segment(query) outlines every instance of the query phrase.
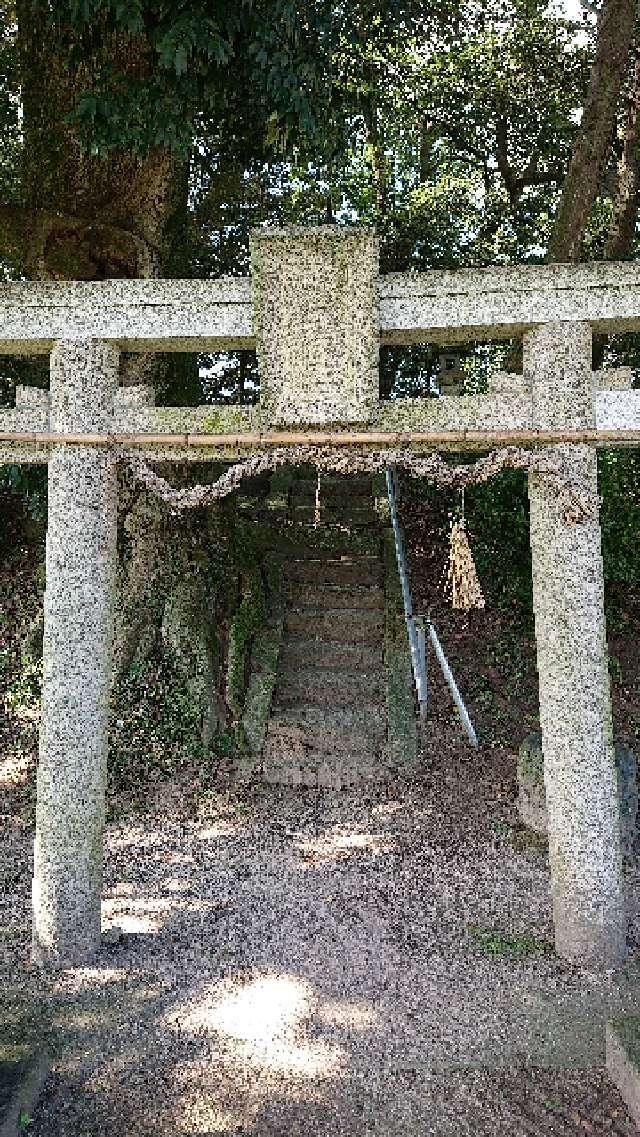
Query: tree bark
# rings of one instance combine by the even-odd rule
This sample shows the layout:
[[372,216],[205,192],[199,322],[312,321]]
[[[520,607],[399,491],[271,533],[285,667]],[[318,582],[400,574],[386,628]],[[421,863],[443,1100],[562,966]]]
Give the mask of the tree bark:
[[575,262],[579,260],[590,213],[598,192],[611,147],[615,127],[616,113],[633,39],[637,10],[636,0],[603,0],[598,22],[597,47],[581,123],[568,169],[549,247],[547,260],[551,262]]
[[639,202],[640,166],[638,147],[640,140],[640,44],[635,44],[634,55],[624,126],[623,152],[618,163],[617,176],[617,188],[612,219],[605,247],[605,257],[612,260],[623,259],[629,255],[635,235]]
[[[177,161],[166,148],[156,147],[140,158],[124,146],[112,149],[106,156],[94,156],[82,150],[74,127],[64,121],[83,90],[90,89],[101,68],[108,64],[129,77],[144,78],[153,68],[153,54],[146,37],[113,27],[113,20],[103,16],[81,38],[80,63],[70,65],[70,47],[80,42],[58,25],[50,27],[42,10],[33,13],[29,0],[17,0],[18,42],[23,108],[22,204],[0,208],[0,237],[9,248],[20,250],[20,270],[30,279],[45,280],[161,277],[172,258],[172,225],[179,212],[186,209],[188,182],[184,162]],[[160,596],[167,576],[161,513],[139,488],[128,492],[120,477],[121,519],[125,512],[126,539],[119,542],[118,597],[115,642],[116,676],[127,668],[142,634],[162,617],[150,600]],[[166,357],[155,353],[123,355],[120,366],[119,385],[148,383],[157,387],[165,379]]]
[[[83,39],[82,61],[76,66],[69,65],[70,36],[61,29],[48,27],[43,11],[32,12],[29,0],[18,0],[18,46],[22,87],[24,146],[22,179],[23,207],[32,224],[24,226],[26,275],[38,279],[92,279],[159,275],[164,257],[164,230],[175,205],[173,186],[179,167],[167,148],[156,147],[141,159],[123,147],[112,150],[106,157],[93,156],[82,151],[74,128],[63,120],[73,109],[81,91],[90,86],[102,66],[110,64],[128,76],[143,77],[151,71],[153,60],[149,44],[143,36],[115,29],[103,18]],[[115,230],[120,232],[120,241],[114,239]]]

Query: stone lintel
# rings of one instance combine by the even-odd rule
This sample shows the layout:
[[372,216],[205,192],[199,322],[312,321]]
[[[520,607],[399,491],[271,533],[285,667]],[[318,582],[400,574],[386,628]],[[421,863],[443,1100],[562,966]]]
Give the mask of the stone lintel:
[[125,351],[219,351],[255,347],[252,325],[251,283],[248,277],[213,280],[111,280],[92,282],[19,282],[0,285],[0,354],[47,354],[58,339],[99,339],[111,342]]
[[[632,368],[627,367],[600,369],[592,373],[595,390],[631,391],[634,372]],[[510,394],[531,392],[531,382],[525,379],[524,374],[500,371],[491,374],[488,382],[490,394]]]
[[141,407],[155,407],[155,389],[152,385],[142,384],[136,384],[128,386],[120,386],[116,389],[115,396],[115,410],[124,412]]
[[176,407],[166,406],[156,407],[147,405],[125,406],[116,399],[113,430],[126,432],[146,432],[154,434],[200,434],[213,433],[218,434],[242,432],[261,429],[261,417],[259,406],[222,406]]
[[16,409],[24,410],[28,410],[36,408],[46,408],[47,416],[49,411],[50,397],[48,389],[41,388],[36,386],[17,384],[15,391],[15,403]]
[[[192,462],[235,461],[240,453],[247,455],[249,448],[230,440],[229,446],[213,447],[162,442],[162,435],[235,434],[268,431],[258,407],[156,407],[145,405],[122,407],[116,397],[112,431],[155,435],[153,443],[130,443],[129,449],[152,462]],[[358,428],[373,434],[378,431],[439,431],[474,429],[526,430],[534,428],[530,395],[511,394],[429,399],[406,399],[381,403],[371,421]],[[595,392],[596,427],[605,430],[631,429],[640,431],[640,391],[605,391]],[[45,443],[14,443],[0,441],[0,464],[47,463],[52,445]],[[14,410],[0,411],[0,431],[45,432],[49,431],[49,417],[37,408],[27,412]],[[468,441],[447,445],[450,450],[487,450],[487,443]],[[434,448],[428,441],[412,442],[412,448],[426,453]],[[610,440],[604,446],[615,445]]]
[[380,279],[380,335],[382,344],[409,344],[423,342],[450,344],[477,339],[503,339],[522,334],[538,325],[558,321],[589,322],[594,331],[609,333],[640,328],[640,265],[632,261],[572,264],[502,266],[478,269],[435,270],[419,273],[388,274]]
[[[635,262],[609,262],[568,265],[529,265],[392,274],[381,277],[378,284],[379,314],[376,319],[382,344],[432,342],[447,344],[475,339],[502,339],[523,333],[539,324],[557,320],[590,322],[594,330],[606,333],[640,329],[640,265]],[[255,347],[250,277],[213,280],[111,280],[95,282],[15,282],[0,284],[0,352],[6,354],[47,354],[57,338],[103,338],[129,351],[213,351]]]

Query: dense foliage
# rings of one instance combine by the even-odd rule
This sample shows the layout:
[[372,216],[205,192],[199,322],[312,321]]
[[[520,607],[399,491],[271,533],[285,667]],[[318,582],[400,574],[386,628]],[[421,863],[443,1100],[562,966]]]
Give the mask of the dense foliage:
[[[132,154],[142,170],[150,155],[165,150],[180,171],[178,202],[167,212],[162,269],[165,275],[208,276],[248,271],[248,231],[259,223],[374,223],[380,234],[383,271],[544,260],[587,95],[598,31],[591,6],[579,24],[548,0],[442,0],[330,3],[326,0],[152,3],[142,0],[20,0],[0,14],[0,125],[4,144],[0,158],[0,260],[7,279],[31,273],[22,211],[73,210],[54,180],[67,178],[69,149],[108,170],[121,153]],[[507,477],[477,492],[471,503],[481,562],[499,578],[498,592],[521,597],[528,589],[527,509],[521,479]],[[170,357],[156,385],[165,402],[256,401],[260,384],[254,355],[247,352],[218,357]],[[610,576],[628,580],[637,576],[638,466],[636,455],[612,455],[601,458],[606,566]],[[625,146],[629,101],[636,97],[630,67],[628,86],[620,92],[617,128],[594,208],[585,219],[584,255],[603,256],[620,186],[617,171]],[[438,351],[426,346],[383,351],[380,388],[384,397],[433,395]],[[469,390],[482,390],[492,368],[517,364],[518,345],[470,344],[466,364]],[[27,78],[32,64],[60,77],[59,124],[29,102]],[[603,364],[640,364],[635,336],[599,346]],[[3,474],[3,485],[31,493],[33,508],[38,508],[38,475],[15,471]],[[7,400],[14,381],[43,376],[30,361],[5,360]],[[87,192],[80,210],[113,220],[113,207]],[[33,189],[34,139],[46,200]],[[118,226],[145,232],[134,206]],[[24,125],[20,113],[21,87],[26,93]],[[61,264],[57,248],[47,267]],[[635,237],[623,255],[635,256]]]

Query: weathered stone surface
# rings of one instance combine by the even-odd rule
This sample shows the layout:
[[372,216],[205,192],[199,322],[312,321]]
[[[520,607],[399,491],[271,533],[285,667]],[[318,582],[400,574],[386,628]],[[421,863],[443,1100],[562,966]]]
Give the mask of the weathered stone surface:
[[[397,572],[394,555],[384,564],[382,555],[383,522],[378,512],[373,553],[358,552],[358,527],[339,537],[346,543],[343,556],[317,548],[300,550],[283,564],[286,603],[283,642],[280,652],[277,680],[262,757],[265,781],[333,789],[389,779],[398,766],[408,766],[416,756],[415,712],[405,621],[397,619]],[[346,509],[350,500],[351,477],[327,479],[335,500]],[[331,530],[327,523],[307,531],[307,539]],[[370,502],[376,497],[376,478],[367,479]],[[296,500],[299,485],[296,479],[288,489],[289,500]],[[354,479],[361,501],[364,497],[365,479]],[[314,488],[308,478],[302,480],[305,485]]]
[[[624,391],[632,390],[633,369],[625,367],[598,370],[591,373],[595,391],[603,390]],[[494,373],[488,378],[489,391],[493,394],[506,394],[525,393],[531,394],[531,386],[530,379],[526,379],[523,374],[499,371]]]
[[340,585],[360,585],[375,586],[381,583],[381,568],[379,558],[362,556],[352,558],[346,557],[329,560],[316,560],[312,559],[293,561],[285,566],[285,579],[290,582],[308,582],[317,584]]
[[145,384],[136,384],[128,386],[119,386],[116,391],[114,406],[116,417],[119,411],[128,413],[132,410],[142,407],[155,407],[155,390],[153,386]]
[[36,386],[17,384],[15,394],[15,403],[16,409],[20,410],[45,409],[47,421],[48,422],[50,399],[49,391]]
[[383,658],[382,645],[366,645],[327,640],[291,640],[281,648],[280,661],[283,669],[290,669],[310,667],[329,668],[334,672],[375,671],[382,665]]
[[[162,434],[233,434],[263,431],[269,425],[259,407],[224,406],[180,407],[156,407],[145,401],[139,402],[120,393],[134,388],[120,388],[118,392],[112,428],[118,432],[145,433],[161,436],[155,442],[127,446],[131,451],[153,461],[190,462],[209,462],[213,459],[235,461],[241,451],[248,452],[251,447],[240,447],[231,437],[228,448],[220,448],[213,451],[211,447],[162,443]],[[370,430],[418,431],[437,431],[468,429],[531,429],[536,425],[532,418],[531,396],[521,383],[520,390],[505,390],[486,395],[436,399],[404,399],[380,403],[367,424]],[[600,429],[640,429],[640,390],[606,389],[595,392],[596,426]],[[50,429],[47,405],[39,403],[28,407],[0,411],[0,431],[46,432]],[[0,462],[47,462],[51,448],[49,444],[0,443]],[[416,450],[429,451],[434,447],[428,440],[412,444]]]
[[378,318],[376,285],[378,266],[378,244],[373,232],[363,229],[346,230],[337,226],[323,226],[311,229],[296,228],[255,230],[252,236],[252,278],[255,328],[261,377],[261,408],[271,425],[290,423],[368,422],[378,401]]
[[428,399],[421,398],[392,400],[381,404],[375,418],[375,429],[386,430],[427,430],[440,431],[472,428],[487,429],[498,426],[503,429],[518,429],[532,426],[531,413],[531,397],[524,390],[520,392]]
[[640,1017],[633,1015],[607,1023],[605,1044],[606,1048],[606,1066],[608,1074],[618,1089],[636,1124],[640,1126]]
[[[281,604],[276,604],[272,614],[258,634],[251,653],[251,672],[246,697],[242,721],[248,746],[253,759],[257,759],[264,743],[270,707],[275,686],[283,632],[284,612]],[[253,769],[253,761],[246,765]]]
[[[37,802],[33,900],[34,912],[33,951],[35,962],[52,966],[86,962],[99,944],[104,808],[115,579],[117,487],[115,455],[107,449],[66,445],[55,448],[50,459],[43,659],[42,719],[37,780]],[[118,349],[94,340],[57,343],[51,355],[51,415],[56,431],[101,430],[109,429],[118,374]]]
[[[621,860],[605,635],[600,529],[597,515],[568,527],[557,498],[543,474],[532,473],[529,478],[533,588],[551,870],[557,952],[587,966],[617,966],[626,954]],[[534,418],[541,427],[592,426],[595,416],[591,370],[591,331],[587,324],[553,323],[526,334],[524,342],[524,374],[531,380]],[[581,490],[597,503],[596,452],[583,445],[566,445],[556,448]]]
[[382,610],[384,606],[384,595],[382,589],[374,585],[370,586],[355,584],[350,585],[322,583],[296,583],[288,583],[285,592],[293,608],[307,607],[319,610],[326,609],[336,610],[341,609],[354,609],[371,611]]
[[[501,339],[553,320],[590,321],[597,330],[613,332],[640,328],[640,271],[636,262],[533,265],[391,274],[381,277],[377,288],[380,314],[376,325],[382,343],[452,342],[477,337]],[[110,280],[90,282],[15,282],[0,284],[0,352],[9,353],[33,352],[48,353],[56,339],[64,337],[95,337],[116,343],[122,350],[200,351],[255,347],[249,277],[214,280]],[[348,232],[330,226],[298,231],[301,237],[335,231],[344,243]]]
[[522,265],[475,269],[435,270],[420,273],[388,274],[379,280],[381,343],[415,343],[427,341],[450,344],[475,338],[502,339],[527,331],[539,324],[557,321],[589,321],[597,331],[624,331],[640,326],[640,269],[632,262],[591,263],[576,264]]
[[46,354],[59,338],[95,338],[112,342],[125,351],[173,351],[226,350],[253,346],[251,311],[251,284],[248,278],[222,278],[218,280],[175,280],[141,279],[57,282],[18,282],[0,285],[0,350],[4,353],[23,352],[27,342],[29,352]]
[[541,835],[547,835],[547,820],[544,778],[544,768],[542,746],[542,737],[540,732],[536,732],[525,739],[519,748],[517,770],[518,794],[518,812],[523,823]]
[[618,367],[601,369],[593,372],[593,378],[596,390],[604,390],[627,391],[631,390],[634,376],[634,370],[630,367]]
[[[541,732],[534,732],[523,741],[519,749],[517,769],[518,792],[518,811],[522,821],[541,835],[547,835],[547,819]],[[622,744],[615,744],[616,783],[619,806],[622,850],[625,856],[631,856],[636,833],[636,824],[638,805],[638,796],[635,755],[630,748]]]
[[350,674],[335,672],[318,667],[299,668],[294,671],[281,669],[278,685],[278,698],[280,706],[285,707],[304,702],[308,705],[314,705],[327,707],[354,706],[364,709],[371,703],[375,709],[378,703],[384,696],[384,687],[382,667],[375,671],[355,671]]
[[640,390],[607,390],[596,392],[595,398],[596,416],[596,424],[599,429],[613,430],[622,429],[640,429]]

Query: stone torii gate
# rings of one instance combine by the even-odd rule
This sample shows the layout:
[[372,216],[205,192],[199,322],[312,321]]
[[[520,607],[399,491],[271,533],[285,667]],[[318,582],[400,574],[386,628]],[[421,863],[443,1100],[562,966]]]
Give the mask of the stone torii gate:
[[[552,446],[574,483],[597,502],[595,444],[640,444],[640,391],[621,389],[616,374],[591,372],[591,333],[640,329],[640,265],[625,263],[509,267],[378,276],[377,240],[371,231],[323,228],[258,231],[252,242],[252,277],[209,281],[117,280],[0,284],[0,353],[50,353],[50,392],[18,387],[16,409],[0,412],[0,462],[49,462],[49,501],[43,683],[33,891],[33,958],[45,967],[87,963],[99,945],[106,760],[115,577],[118,444],[149,461],[238,460],[239,455],[286,441],[379,448],[398,442],[418,450],[487,448],[515,440]],[[597,509],[581,523],[568,526],[547,474],[529,474],[534,600],[556,945],[561,956],[591,966],[615,967],[625,957],[625,926],[605,633],[601,549]],[[378,345],[504,338],[516,334],[524,336],[524,372],[486,396],[379,402]],[[155,408],[150,388],[118,388],[119,352],[126,351],[214,351],[257,346],[261,369],[260,407]]]

